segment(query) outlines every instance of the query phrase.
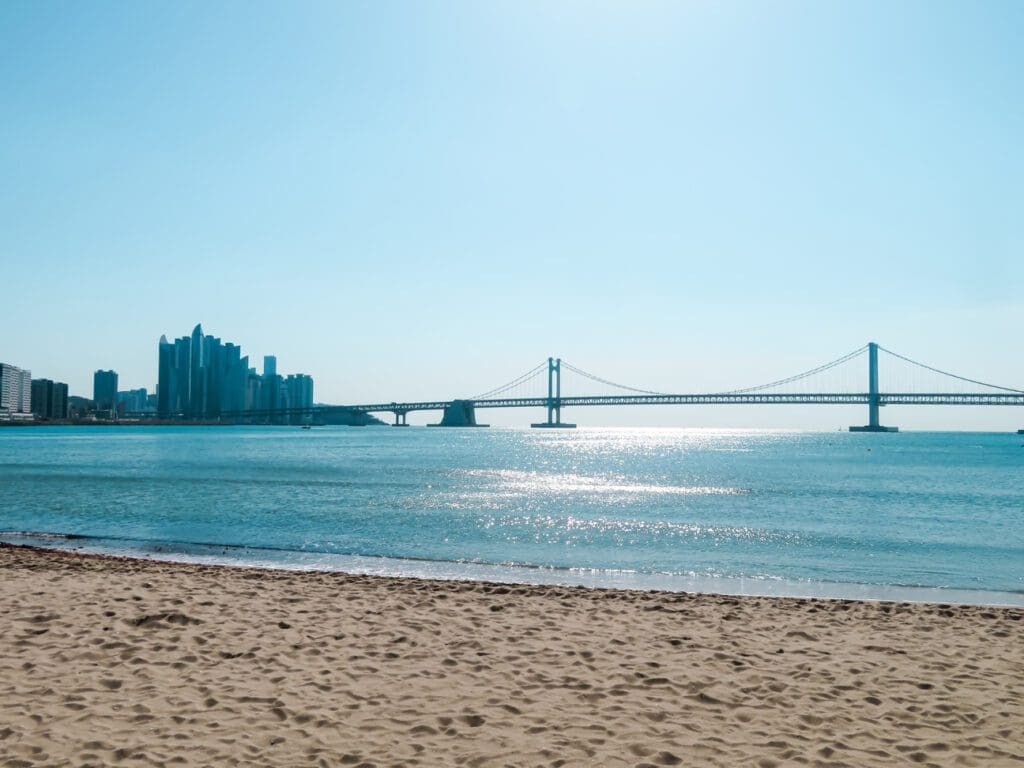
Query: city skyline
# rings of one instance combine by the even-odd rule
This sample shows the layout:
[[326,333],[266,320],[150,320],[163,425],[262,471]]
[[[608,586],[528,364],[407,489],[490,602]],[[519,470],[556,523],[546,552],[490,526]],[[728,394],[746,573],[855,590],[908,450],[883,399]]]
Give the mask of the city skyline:
[[[1024,325],[1024,146],[1024,55],[1014,36],[1024,23],[1024,5],[1008,2],[968,5],[668,3],[564,5],[441,3],[415,8],[386,3],[370,8],[313,2],[296,9],[183,3],[137,11],[125,4],[56,9],[44,3],[0,6],[0,171],[0,257],[10,289],[0,310],[0,357],[87,395],[93,370],[118,370],[123,388],[155,388],[152,343],[166,329],[205,325],[256,342],[253,360],[273,349],[286,369],[311,372],[320,402],[472,397],[551,355],[639,386],[662,391],[721,391],[786,376],[874,340],[946,369],[1024,389],[1024,363],[1014,331]],[[863,419],[856,409],[711,409],[593,410],[571,416],[581,424],[829,428]],[[993,409],[898,409],[904,428],[1002,428],[1015,415]],[[495,414],[493,424],[524,424],[523,413]]]
[[190,335],[179,337],[172,343],[162,334],[158,347],[158,382],[156,390],[156,415],[162,419],[181,418],[196,421],[219,419],[222,415],[250,411],[285,411],[291,408],[310,408],[313,404],[313,378],[305,373],[290,374],[286,377],[278,374],[276,355],[263,356],[263,375],[249,365],[249,357],[241,355],[241,346],[204,333],[201,324],[197,324]]
[[124,417],[167,420],[216,421],[223,415],[247,411],[286,411],[291,408],[310,408],[313,404],[314,385],[312,376],[301,373],[278,375],[276,355],[263,356],[263,375],[250,366],[248,356],[242,356],[240,346],[203,332],[201,324],[197,324],[191,333],[170,343],[163,334],[158,343],[156,387],[151,395],[147,388],[121,389],[118,371],[98,369],[93,372],[91,396],[69,389],[69,384],[33,375],[30,369],[0,361],[0,416],[21,419],[30,416],[46,421],[83,418],[108,420]]

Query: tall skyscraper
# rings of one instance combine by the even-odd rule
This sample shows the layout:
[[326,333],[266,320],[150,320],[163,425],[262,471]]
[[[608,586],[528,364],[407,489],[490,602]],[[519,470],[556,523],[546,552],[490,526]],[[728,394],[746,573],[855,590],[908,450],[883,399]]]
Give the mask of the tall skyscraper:
[[278,373],[276,369],[277,361],[276,356],[270,355],[264,357],[264,376],[274,376]]
[[111,370],[106,371],[98,370],[94,374],[94,382],[93,399],[97,410],[112,410],[116,407],[117,397],[118,375],[115,371]]
[[204,401],[202,411],[203,418],[214,418],[219,416],[221,412],[221,405],[220,401],[223,366],[223,347],[219,338],[211,336],[203,336],[204,351],[203,360],[203,375]]
[[187,414],[190,419],[203,419],[206,411],[205,361],[204,354],[205,348],[203,340],[204,336],[201,324],[197,324],[192,333],[191,340],[190,384]]
[[183,336],[174,342],[174,363],[177,374],[176,386],[172,393],[171,401],[172,413],[185,414],[188,408],[190,400],[191,362],[191,337]]
[[172,390],[176,389],[178,372],[175,364],[174,347],[167,339],[166,335],[162,335],[159,342],[158,351],[157,415],[163,419],[167,418],[171,415]]
[[0,413],[8,414],[27,415],[31,413],[31,372],[16,366],[0,362]]

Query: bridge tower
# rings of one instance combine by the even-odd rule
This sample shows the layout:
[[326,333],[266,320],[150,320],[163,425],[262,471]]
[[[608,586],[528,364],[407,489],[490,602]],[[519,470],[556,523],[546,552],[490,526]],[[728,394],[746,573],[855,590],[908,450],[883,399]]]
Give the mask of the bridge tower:
[[560,372],[561,360],[548,357],[548,375],[547,422],[531,423],[532,428],[576,428],[576,424],[563,422],[560,417],[561,401],[561,385]]
[[869,424],[862,426],[849,426],[849,432],[898,432],[898,427],[880,426],[879,414],[880,402],[878,380],[878,344],[872,341],[868,345],[869,357],[869,385],[868,392]]

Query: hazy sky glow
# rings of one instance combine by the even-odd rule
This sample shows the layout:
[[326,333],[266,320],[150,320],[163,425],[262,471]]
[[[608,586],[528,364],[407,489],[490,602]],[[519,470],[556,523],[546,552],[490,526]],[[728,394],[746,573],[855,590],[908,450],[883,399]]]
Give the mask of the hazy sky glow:
[[[0,357],[89,395],[93,369],[115,368],[124,388],[155,385],[158,338],[187,334],[197,322],[254,357],[276,353],[281,371],[313,374],[318,401],[357,403],[479,394],[554,354],[610,378],[662,391],[723,390],[780,378],[834,358],[870,340],[966,375],[1024,388],[1024,51],[1024,2],[813,2],[59,3],[11,1],[0,8]],[[565,414],[582,424],[826,427],[865,421],[860,408],[593,409]],[[884,419],[908,428],[1024,428],[1024,409],[902,408]],[[539,412],[487,413],[492,423],[525,424]]]

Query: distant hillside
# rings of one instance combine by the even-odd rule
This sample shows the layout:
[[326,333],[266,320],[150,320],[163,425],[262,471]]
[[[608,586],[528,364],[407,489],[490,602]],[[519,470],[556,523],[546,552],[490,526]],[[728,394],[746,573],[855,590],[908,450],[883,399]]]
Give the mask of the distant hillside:
[[[331,425],[364,426],[378,426],[387,425],[383,421],[368,413],[356,410],[333,410],[326,413],[317,413],[314,422]],[[315,404],[318,406],[326,406],[329,404]]]

